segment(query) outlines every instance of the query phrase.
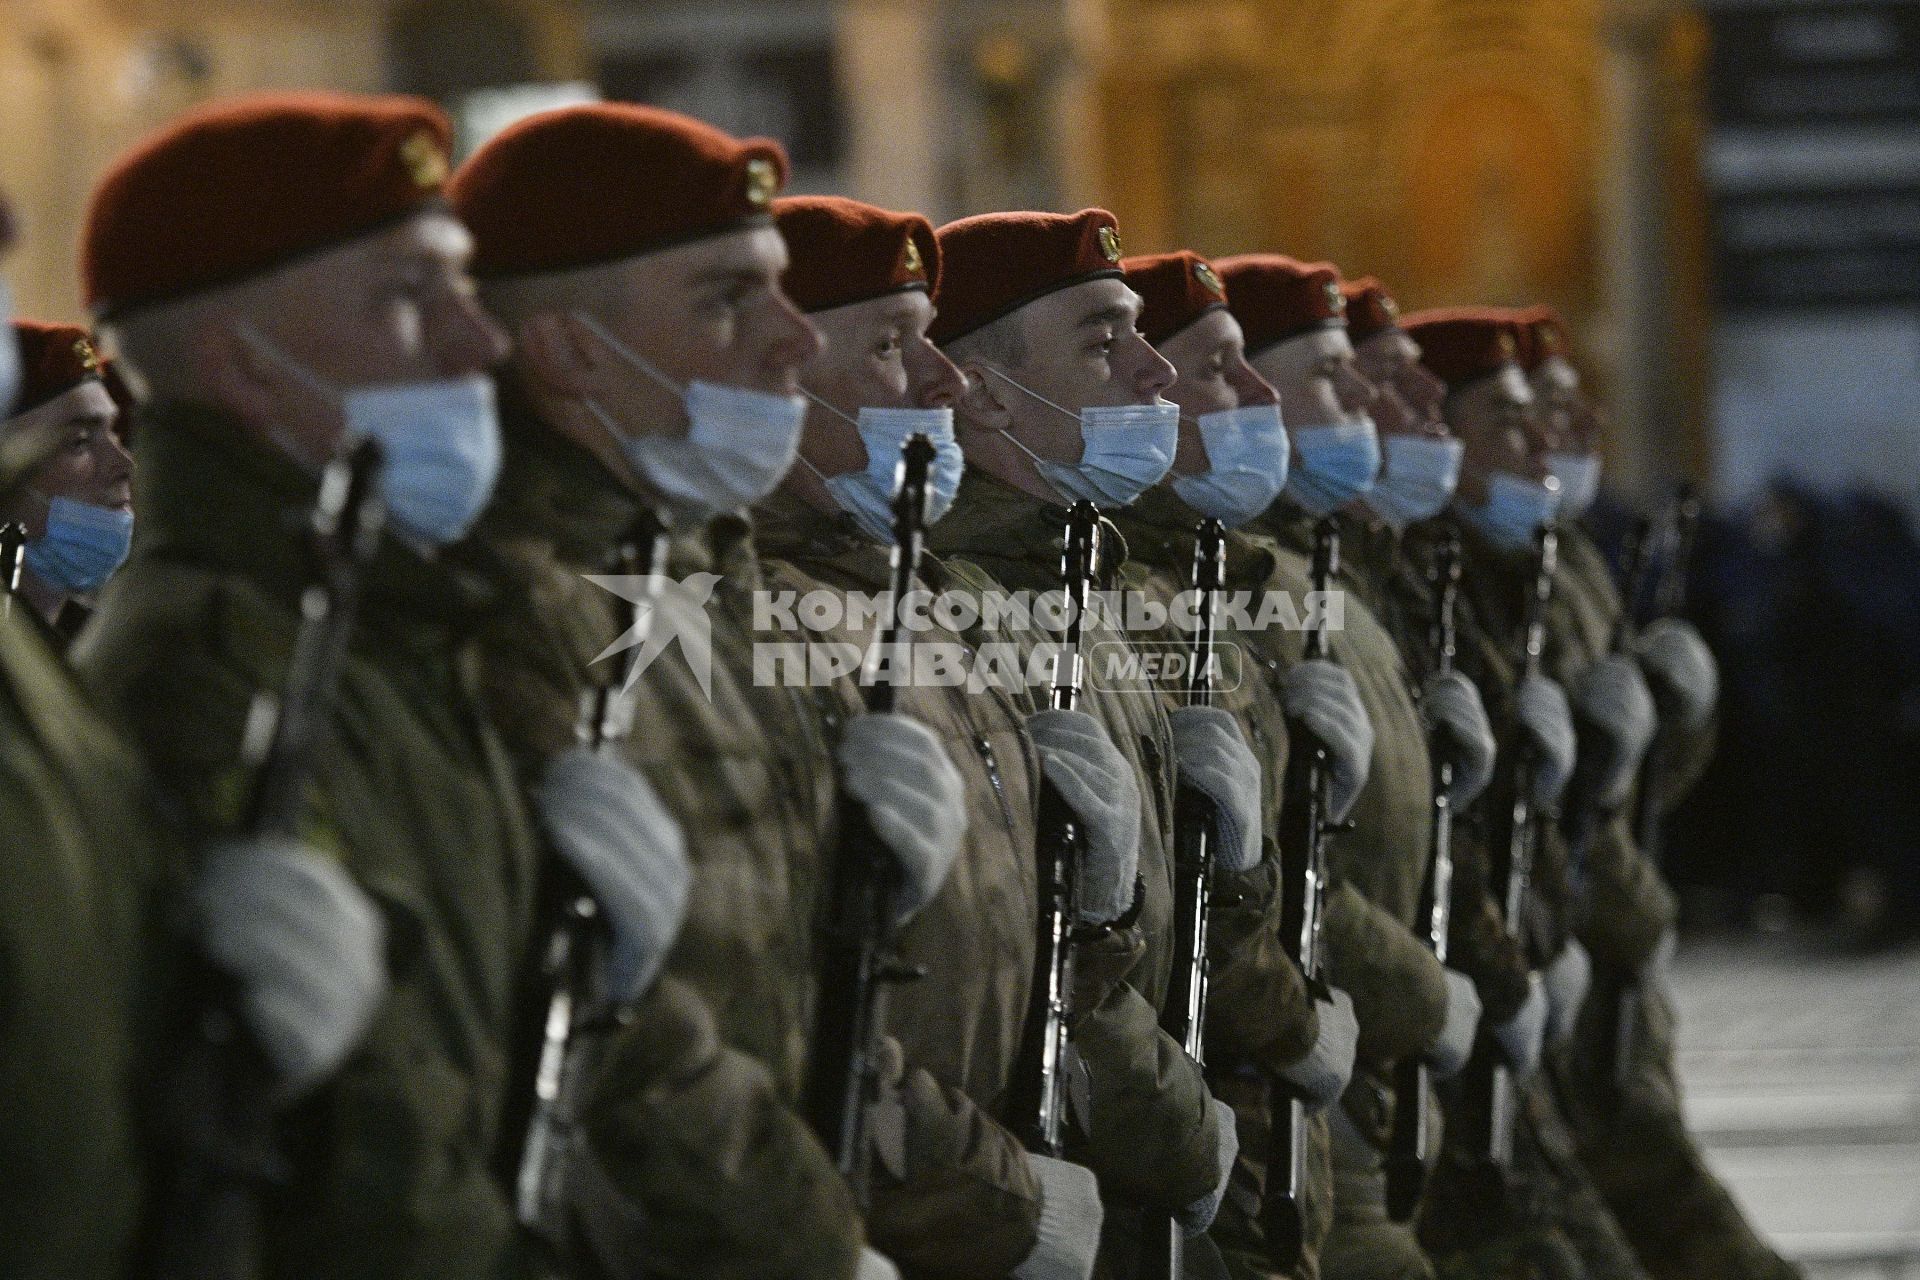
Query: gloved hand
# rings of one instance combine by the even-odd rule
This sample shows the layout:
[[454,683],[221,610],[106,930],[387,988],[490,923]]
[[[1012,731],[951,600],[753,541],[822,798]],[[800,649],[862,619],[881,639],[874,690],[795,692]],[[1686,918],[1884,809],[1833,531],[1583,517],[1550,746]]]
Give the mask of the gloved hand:
[[1217,1099],[1210,1099],[1210,1105],[1218,1133],[1219,1179],[1213,1191],[1176,1214],[1175,1218],[1186,1237],[1190,1239],[1204,1234],[1212,1224],[1224,1199],[1239,1149],[1236,1118],[1231,1107]]
[[1083,1166],[1030,1153],[1028,1160],[1043,1189],[1037,1242],[1028,1257],[1011,1273],[1015,1280],[1090,1280],[1098,1251],[1103,1212],[1095,1174]]
[[1532,803],[1544,807],[1550,806],[1559,799],[1572,775],[1576,754],[1576,741],[1568,699],[1563,688],[1553,680],[1537,675],[1521,679],[1515,691],[1516,722],[1535,752],[1537,763]]
[[1653,952],[1640,970],[1640,980],[1644,983],[1655,986],[1664,985],[1671,971],[1678,946],[1678,938],[1676,929],[1670,925],[1661,935]]
[[554,848],[593,893],[612,934],[609,981],[613,998],[622,1004],[636,999],[651,986],[683,923],[692,875],[681,828],[644,777],[611,754],[574,746],[549,760],[533,798],[540,822]]
[[278,1074],[283,1098],[289,1100],[313,1087],[338,1068],[360,1041],[386,994],[385,929],[380,912],[337,863],[294,839],[271,837],[229,839],[212,847],[190,895],[197,938],[208,960],[238,982],[242,1016]]
[[854,1280],[901,1280],[900,1274],[894,1263],[870,1247],[862,1245]]
[[901,880],[895,906],[897,924],[909,920],[935,897],[946,878],[967,834],[967,816],[963,780],[934,731],[916,719],[896,713],[858,715],[849,721],[835,752],[842,790],[865,806],[873,829],[896,857]]
[[1094,718],[1082,711],[1046,710],[1029,717],[1026,724],[1038,751],[1044,775],[1079,820],[1086,835],[1079,882],[1078,923],[1096,925],[1111,923],[1132,906],[1137,874],[1142,800],[1133,767]]
[[1244,873],[1258,865],[1262,855],[1261,764],[1251,751],[1237,722],[1223,708],[1190,706],[1174,710],[1169,717],[1175,747],[1178,783],[1191,786],[1213,801],[1220,848],[1216,852],[1219,867],[1229,873]]
[[1334,987],[1329,1001],[1316,1001],[1320,1035],[1306,1057],[1284,1069],[1279,1075],[1298,1091],[1312,1110],[1324,1109],[1339,1099],[1351,1080],[1357,1047],[1358,1027],[1351,997],[1344,991]]
[[1597,798],[1603,810],[1611,810],[1624,802],[1657,724],[1652,697],[1636,662],[1616,655],[1607,655],[1581,673],[1570,693],[1579,718],[1601,734]]
[[1635,649],[1646,677],[1656,693],[1656,701],[1662,711],[1676,718],[1682,728],[1692,731],[1702,728],[1715,710],[1719,691],[1719,671],[1713,655],[1695,627],[1686,621],[1670,617],[1654,620],[1639,634]]
[[[1330,819],[1336,823],[1344,820],[1365,785],[1370,771],[1374,732],[1351,675],[1340,665],[1323,659],[1303,661],[1285,670],[1280,691],[1286,715],[1301,724],[1328,749],[1331,764]],[[1305,744],[1294,743],[1293,750],[1305,750]]]
[[1522,1005],[1511,1019],[1493,1028],[1491,1033],[1509,1068],[1517,1079],[1524,1081],[1537,1071],[1542,1055],[1549,1012],[1549,1001],[1542,977],[1537,971],[1529,974],[1529,993]]
[[1592,965],[1589,953],[1576,939],[1569,937],[1561,952],[1547,967],[1544,976],[1549,1005],[1546,1034],[1549,1043],[1560,1044],[1571,1036],[1580,1009],[1591,983]]
[[1434,1079],[1443,1080],[1450,1078],[1463,1068],[1471,1054],[1477,1033],[1483,1006],[1472,980],[1464,974],[1449,968],[1443,971],[1447,989],[1447,1009],[1445,1023],[1437,1040],[1425,1056]]
[[1456,811],[1476,798],[1491,780],[1497,748],[1480,693],[1472,681],[1456,670],[1433,674],[1424,685],[1419,709],[1429,734],[1441,739],[1453,770],[1448,796]]

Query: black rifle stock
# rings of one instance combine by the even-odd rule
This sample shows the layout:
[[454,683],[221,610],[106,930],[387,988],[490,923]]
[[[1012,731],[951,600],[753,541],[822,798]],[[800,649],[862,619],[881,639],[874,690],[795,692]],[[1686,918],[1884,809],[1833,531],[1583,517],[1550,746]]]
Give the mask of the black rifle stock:
[[[920,971],[904,964],[892,951],[898,866],[874,829],[865,806],[842,797],[841,838],[833,873],[829,920],[822,940],[821,979],[805,1092],[805,1113],[864,1210],[870,1201],[871,1114],[882,1085],[879,1058],[887,986],[920,976]],[[914,435],[904,444],[893,511],[889,614],[868,653],[865,667],[866,709],[874,714],[893,711],[896,701],[895,682],[907,668],[906,614],[921,562],[931,493],[927,477],[936,452],[928,436]]]
[[[1323,897],[1327,889],[1326,844],[1334,829],[1329,810],[1330,754],[1304,724],[1290,723],[1291,751],[1283,784],[1279,842],[1287,870],[1283,877],[1282,944],[1305,978],[1311,998],[1327,999],[1321,938]],[[1299,1265],[1305,1250],[1308,1115],[1303,1100],[1288,1086],[1276,1079],[1272,1084],[1272,1128],[1262,1218],[1270,1260],[1284,1269]],[[1310,588],[1322,604],[1314,625],[1307,633],[1303,656],[1307,661],[1328,658],[1326,604],[1339,564],[1339,533],[1334,519],[1326,517],[1315,528]]]
[[9,521],[0,525],[0,616],[10,615],[20,588],[20,581],[27,538],[25,525],[17,521]]
[[[1387,1212],[1396,1221],[1408,1221],[1417,1207],[1435,1158],[1427,1064],[1416,1056],[1402,1061],[1396,1069],[1394,1117],[1384,1164]],[[1450,930],[1450,899],[1453,865],[1451,842],[1454,814],[1448,793],[1455,775],[1444,738],[1436,733],[1429,737],[1432,773],[1431,859],[1424,880],[1419,919],[1424,921],[1427,946],[1443,965],[1448,957]],[[1432,670],[1436,675],[1453,671],[1456,652],[1456,614],[1462,568],[1462,546],[1457,530],[1444,541],[1430,577],[1437,605],[1431,630]]]
[[[1637,974],[1614,972],[1595,976],[1610,1009],[1611,1036],[1600,1046],[1601,1059],[1596,1065],[1597,1075],[1617,1092],[1625,1086],[1635,1051],[1641,994]],[[1701,512],[1700,501],[1691,486],[1683,482],[1677,489],[1667,520],[1668,557],[1655,593],[1655,619],[1676,616],[1685,605],[1687,583]],[[1643,762],[1634,802],[1633,827],[1640,851],[1657,873],[1664,870],[1664,822],[1660,807],[1660,783],[1671,767],[1673,746],[1671,730],[1663,727],[1656,735]],[[1631,610],[1635,603],[1630,595],[1623,607]],[[1663,721],[1669,709],[1661,707]]]
[[[533,998],[527,1006],[528,1023],[516,1035],[514,1066],[505,1130],[510,1136],[504,1164],[511,1177],[515,1215],[520,1225],[559,1257],[574,1249],[568,1182],[592,1034],[616,1026],[623,1014],[608,985],[610,931],[591,889],[566,860],[551,852],[542,859],[536,895],[538,978]],[[656,516],[644,514],[616,549],[612,567],[621,575],[642,579],[620,613],[628,646],[617,678],[584,693],[577,735],[583,745],[596,751],[612,750],[629,736],[635,709],[631,686],[656,610],[667,567],[669,540]]]
[[[1589,747],[1595,740],[1594,730],[1582,730],[1576,769],[1561,807],[1561,826],[1568,845],[1571,878],[1577,887],[1581,882],[1587,851],[1600,826],[1611,816],[1599,788],[1605,762]],[[1652,559],[1653,533],[1650,521],[1642,516],[1630,528],[1623,545],[1623,606],[1610,639],[1609,654],[1622,657],[1630,653],[1637,633],[1636,614],[1639,599],[1645,592]]]
[[[1061,1157],[1066,1085],[1064,1065],[1072,975],[1072,936],[1082,835],[1075,815],[1052,784],[1043,782],[1038,804],[1036,846],[1039,898],[1037,948],[1025,1019],[1009,1083],[1007,1109],[1010,1129],[1031,1151],[1054,1158]],[[1067,615],[1049,699],[1050,709],[1075,709],[1083,681],[1082,637],[1100,546],[1099,516],[1092,504],[1080,502],[1069,508],[1061,563]]]
[[[159,1280],[245,1280],[259,1274],[261,1261],[260,1196],[289,1175],[274,1130],[276,1072],[240,1017],[238,984],[203,958],[188,960],[187,989],[192,993],[186,1042],[170,1064],[161,1126],[166,1150],[154,1198],[149,1275]],[[249,709],[240,755],[252,779],[239,830],[253,837],[297,837],[305,798],[352,632],[363,570],[378,549],[386,511],[379,490],[380,446],[366,439],[326,467],[308,531],[310,579],[300,598],[301,618],[282,690],[257,692]]]
[[[1511,796],[1504,841],[1496,841],[1495,881],[1498,887],[1505,931],[1517,940],[1524,938],[1533,864],[1544,815],[1532,804],[1538,765],[1536,750],[1523,732],[1519,732],[1510,750],[1511,762],[1507,784]],[[1511,1164],[1517,1115],[1516,1081],[1494,1046],[1486,1045],[1465,1087],[1482,1096],[1465,1111],[1479,1130],[1469,1135],[1472,1149],[1495,1169],[1504,1170]],[[1545,615],[1552,596],[1557,556],[1557,530],[1548,525],[1537,535],[1535,572],[1529,585],[1522,615],[1518,669],[1521,680],[1539,675],[1545,643]]]
[[[1215,802],[1192,786],[1179,785],[1175,795],[1173,868],[1174,872],[1173,971],[1160,1025],[1198,1063],[1204,1061],[1203,1041],[1209,978],[1207,953],[1212,879],[1218,849]],[[1197,624],[1190,650],[1185,693],[1187,706],[1210,706],[1213,692],[1213,645],[1219,594],[1224,586],[1226,554],[1225,526],[1217,519],[1206,519],[1196,530],[1191,582],[1196,602]],[[1149,1222],[1144,1238],[1141,1275],[1146,1280],[1180,1280],[1186,1236],[1178,1223],[1161,1214]]]

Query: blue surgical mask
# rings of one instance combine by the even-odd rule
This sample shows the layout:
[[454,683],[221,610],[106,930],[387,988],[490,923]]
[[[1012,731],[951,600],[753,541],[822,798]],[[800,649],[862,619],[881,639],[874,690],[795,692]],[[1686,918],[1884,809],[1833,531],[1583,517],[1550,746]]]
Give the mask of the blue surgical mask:
[[1495,471],[1488,478],[1486,503],[1477,507],[1462,503],[1455,504],[1461,515],[1496,546],[1509,551],[1518,551],[1530,547],[1538,530],[1556,515],[1560,497],[1557,485],[1552,478],[1539,482],[1504,471]]
[[24,547],[24,568],[46,584],[68,593],[90,593],[98,590],[129,556],[134,520],[132,511],[89,504],[64,497],[50,498],[45,534]]
[[1385,522],[1398,530],[1437,515],[1451,499],[1457,485],[1464,452],[1463,442],[1450,437],[1393,434],[1383,437],[1384,464],[1377,482],[1361,499]]
[[1290,447],[1279,404],[1245,406],[1206,414],[1195,419],[1208,460],[1207,470],[1192,476],[1173,475],[1169,482],[1176,495],[1190,507],[1231,527],[1241,525],[1263,513],[1278,495],[1286,482]]
[[1067,501],[1087,501],[1104,508],[1128,507],[1170,471],[1178,441],[1178,406],[1164,401],[1146,405],[1088,406],[1076,414],[1030,389],[997,369],[989,370],[1016,388],[1078,422],[1082,443],[1081,458],[1070,464],[1042,459],[1009,432],[1002,433],[1032,461],[1039,475]]
[[503,461],[493,382],[483,374],[340,388],[299,362],[251,326],[244,326],[241,335],[308,389],[339,404],[346,424],[346,441],[374,438],[381,446],[380,492],[398,530],[432,547],[448,545],[464,536],[490,499]]
[[672,517],[678,522],[698,522],[751,506],[771,493],[794,463],[806,412],[806,398],[696,380],[682,387],[615,336],[591,315],[577,311],[574,316],[625,362],[662,387],[682,397],[690,424],[686,436],[652,433],[628,437],[601,406],[589,399],[585,405],[612,437],[636,472],[660,493]]
[[22,383],[23,374],[17,339],[12,324],[13,313],[10,288],[5,280],[0,280],[0,419],[10,417]]
[[816,397],[809,398],[855,426],[868,457],[863,470],[832,476],[824,475],[803,457],[799,461],[817,476],[837,504],[850,514],[863,531],[880,542],[892,541],[892,502],[898,491],[903,448],[911,435],[927,435],[936,451],[928,473],[928,525],[938,521],[952,506],[964,469],[964,457],[955,435],[951,407],[922,409],[862,407],[856,420]]
[[1598,496],[1602,469],[1601,459],[1595,454],[1554,451],[1547,454],[1545,460],[1549,471],[1559,480],[1561,488],[1559,515],[1560,520],[1577,520],[1592,507]]
[[1314,517],[1323,517],[1339,509],[1374,485],[1382,454],[1372,419],[1363,417],[1359,421],[1301,427],[1293,431],[1294,461],[1285,489],[1287,497]]

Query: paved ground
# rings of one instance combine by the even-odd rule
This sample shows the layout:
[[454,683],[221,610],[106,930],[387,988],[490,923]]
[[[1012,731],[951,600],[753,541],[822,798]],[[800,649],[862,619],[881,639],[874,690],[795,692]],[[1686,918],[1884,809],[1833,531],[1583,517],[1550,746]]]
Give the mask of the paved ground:
[[1869,958],[1840,957],[1785,940],[1706,944],[1683,949],[1674,974],[1681,1019],[1681,1070],[1687,1084],[1689,1115],[1721,1172],[1783,1252],[1806,1263],[1817,1280],[1920,1280],[1920,949]]

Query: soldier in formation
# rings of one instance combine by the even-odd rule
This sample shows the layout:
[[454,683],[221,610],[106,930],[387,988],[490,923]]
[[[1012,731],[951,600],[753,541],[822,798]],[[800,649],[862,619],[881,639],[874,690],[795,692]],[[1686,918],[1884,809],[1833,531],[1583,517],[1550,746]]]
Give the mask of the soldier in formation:
[[[1620,588],[1578,521],[1599,488],[1601,420],[1553,312],[1465,308],[1402,318],[1387,285],[1273,253],[1126,255],[1112,214],[988,211],[947,225],[839,197],[784,196],[784,151],[661,109],[601,103],[532,116],[451,168],[446,117],[418,100],[304,94],[214,104],[140,143],[98,185],[81,238],[79,276],[95,330],[15,320],[0,340],[0,678],[8,695],[0,1075],[15,1103],[0,1126],[0,1272],[27,1277],[775,1277],[811,1280],[1790,1276],[1706,1169],[1680,1118],[1664,974],[1676,914],[1658,865],[1659,823],[1712,752],[1713,655],[1642,572]],[[1679,519],[1648,528],[1642,566],[1679,559]]]

